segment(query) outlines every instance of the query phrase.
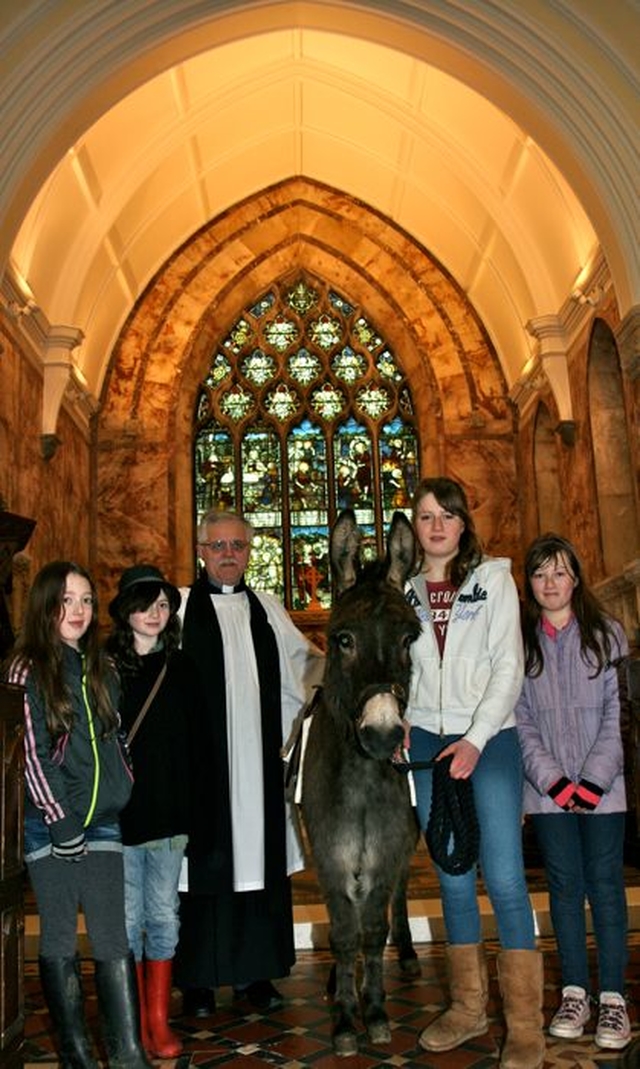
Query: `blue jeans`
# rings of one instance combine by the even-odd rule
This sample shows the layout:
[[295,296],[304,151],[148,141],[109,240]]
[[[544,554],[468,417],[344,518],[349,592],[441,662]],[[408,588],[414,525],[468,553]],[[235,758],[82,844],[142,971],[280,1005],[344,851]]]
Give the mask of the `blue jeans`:
[[574,984],[590,990],[585,909],[585,900],[590,904],[598,958],[600,990],[623,992],[628,953],[627,948],[627,909],[624,882],[623,854],[625,814],[573,814],[560,812],[556,814],[533,815],[532,821],[545,865],[549,892],[551,917],[560,956],[562,985]]
[[[525,878],[522,842],[522,800],[523,778],[521,755],[515,727],[501,731],[486,744],[472,775],[475,805],[480,831],[479,864],[495,917],[502,949],[535,949],[535,935],[533,914]],[[462,875],[449,875],[436,866],[440,887],[447,938],[454,945],[478,943],[483,939],[477,891],[477,872],[475,867]],[[410,756],[411,761],[429,760],[460,736],[440,736],[412,726]],[[414,773],[419,826],[424,830],[427,824],[431,805],[433,775],[431,769]]]
[[137,962],[144,957],[148,960],[164,961],[173,958],[179,935],[179,901],[178,886],[181,867],[185,851],[186,837],[180,836],[134,846],[124,846],[125,899],[125,918],[129,945]]

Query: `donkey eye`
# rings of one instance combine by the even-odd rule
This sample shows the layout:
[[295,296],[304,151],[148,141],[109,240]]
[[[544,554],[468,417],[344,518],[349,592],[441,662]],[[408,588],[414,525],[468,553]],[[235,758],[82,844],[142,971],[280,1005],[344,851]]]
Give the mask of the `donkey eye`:
[[343,650],[348,650],[353,648],[355,644],[353,634],[348,631],[337,632],[336,639],[336,643],[339,648]]

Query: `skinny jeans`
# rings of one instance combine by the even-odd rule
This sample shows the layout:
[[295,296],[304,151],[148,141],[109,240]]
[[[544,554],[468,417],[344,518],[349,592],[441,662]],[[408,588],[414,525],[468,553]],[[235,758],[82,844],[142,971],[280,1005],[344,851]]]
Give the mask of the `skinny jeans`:
[[[520,748],[515,727],[502,730],[488,742],[481,754],[471,779],[480,834],[479,851],[479,866],[494,913],[502,949],[535,949],[534,919],[525,878],[522,838],[522,806],[523,772]],[[482,939],[482,926],[478,898],[478,867],[474,865],[468,872],[457,875],[447,874],[436,865],[448,942],[456,945],[480,943]],[[412,725],[410,759],[417,762],[431,760],[447,746],[462,737],[458,735],[441,736]],[[433,772],[429,769],[414,772],[418,818],[421,829],[426,830],[431,807]]]
[[531,818],[546,870],[551,916],[561,964],[562,986],[577,985],[590,992],[590,980],[587,947],[586,902],[590,907],[598,958],[599,990],[623,993],[628,956],[627,939],[627,908],[624,881],[624,844],[625,812],[605,814],[580,814],[560,812],[556,814],[534,814]]
[[145,956],[147,960],[164,961],[173,958],[179,935],[179,896],[178,889],[181,867],[186,845],[186,836],[178,836],[132,846],[124,845],[125,901],[126,927],[130,947],[138,963]]

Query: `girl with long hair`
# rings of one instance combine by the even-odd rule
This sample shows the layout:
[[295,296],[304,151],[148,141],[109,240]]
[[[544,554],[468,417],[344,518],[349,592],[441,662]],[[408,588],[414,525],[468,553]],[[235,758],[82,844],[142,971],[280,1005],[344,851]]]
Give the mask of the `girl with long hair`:
[[629,652],[622,626],[606,613],[585,581],[580,560],[570,541],[550,532],[535,539],[526,553],[523,622],[526,679],[515,711],[525,767],[524,813],[529,814],[542,854],[547,875],[551,916],[561,960],[562,1000],[549,1028],[551,1035],[571,1039],[581,1036],[591,1017],[592,1005],[584,902],[590,905],[598,954],[599,988],[595,1042],[601,1048],[619,1050],[628,1045],[631,1033],[624,995],[624,982],[627,959],[627,920],[623,857],[626,803],[617,662]]
[[[416,571],[406,593],[422,624],[422,632],[412,647],[412,678],[408,711],[412,762],[450,760],[449,775],[472,782],[479,832],[479,864],[495,916],[501,948],[496,960],[507,1032],[500,1063],[505,1069],[540,1069],[544,1060],[542,955],[536,948],[532,910],[526,884],[522,847],[521,812],[523,773],[513,710],[522,685],[523,661],[518,595],[508,559],[484,557],[463,487],[450,478],[438,477],[421,481],[414,498],[414,524],[420,548]],[[448,1051],[487,1031],[488,980],[479,906],[476,865],[463,872],[448,872],[436,864],[447,937],[446,951],[451,1000],[450,1008],[430,1022],[420,1035],[419,1044],[430,1052]],[[415,772],[418,819],[423,830],[428,825],[433,789],[433,769]]]
[[8,679],[24,687],[25,805],[24,834],[25,859],[40,918],[39,970],[44,994],[59,1041],[63,1066],[97,1069],[85,1018],[79,963],[76,955],[78,910],[83,911],[95,961],[95,979],[109,1065],[123,1069],[143,1069],[149,1065],[139,1042],[136,987],[124,921],[124,887],[119,816],[131,793],[132,777],[118,740],[118,682],[99,647],[96,592],[92,579],[83,567],[71,561],[52,561],[37,574],[29,594],[23,626],[9,661]]

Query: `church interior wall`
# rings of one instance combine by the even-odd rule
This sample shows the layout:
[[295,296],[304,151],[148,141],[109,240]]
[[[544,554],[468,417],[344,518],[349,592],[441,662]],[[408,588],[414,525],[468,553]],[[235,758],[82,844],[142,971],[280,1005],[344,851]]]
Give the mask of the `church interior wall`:
[[[549,384],[541,379],[519,418],[516,447],[521,474],[519,495],[521,504],[523,546],[551,526],[549,518],[558,518],[558,531],[576,545],[588,577],[612,612],[624,622],[629,638],[638,640],[638,515],[637,498],[638,444],[637,377],[626,373],[616,351],[608,350],[608,365],[601,374],[607,384],[608,400],[606,414],[601,411],[602,387],[594,394],[594,377],[589,373],[592,338],[599,325],[604,327],[614,349],[618,320],[616,303],[612,294],[571,341],[566,354],[575,426],[572,441],[563,440],[558,428],[558,414]],[[627,459],[626,467],[614,461],[622,448]],[[602,534],[609,538],[609,551],[606,555]],[[541,430],[541,414],[545,425]]]
[[[0,495],[5,508],[38,520],[28,548],[29,566],[34,571],[54,556],[72,557],[92,567],[98,581],[103,611],[122,567],[135,560],[152,559],[180,584],[194,577],[194,523],[191,448],[195,397],[215,347],[244,305],[275,277],[300,268],[318,273],[357,298],[384,330],[410,379],[421,446],[421,474],[446,473],[465,484],[487,552],[511,556],[519,583],[524,549],[550,515],[558,519],[583,556],[587,575],[606,585],[612,579],[604,558],[594,449],[608,450],[600,416],[590,420],[589,348],[595,313],[571,342],[567,355],[576,440],[567,443],[557,431],[558,415],[550,385],[542,375],[522,412],[511,402],[497,357],[468,299],[426,251],[358,203],[340,199],[347,226],[336,225],[334,191],[298,181],[252,198],[206,228],[169,260],[134,307],[112,355],[98,412],[83,428],[70,410],[68,396],[61,407],[57,430],[61,445],[50,459],[43,459],[41,441],[42,375],[14,321],[1,310],[3,389],[0,393],[0,444],[7,461],[0,470]],[[629,439],[632,504],[638,460],[632,425],[637,415],[637,382],[620,359],[622,410],[608,426]],[[631,635],[637,625],[637,579],[629,575],[611,593],[613,607],[619,605]],[[628,527],[612,524],[609,535],[624,541],[630,567],[638,556]],[[613,338],[618,325],[614,296],[596,311]],[[542,404],[548,412],[543,436],[536,422]]]
[[45,460],[41,438],[43,377],[41,370],[31,357],[28,343],[21,337],[14,321],[0,310],[0,372],[2,379],[0,394],[0,503],[7,511],[36,520],[36,526],[20,562],[21,574],[27,579],[48,561],[56,558],[71,559],[86,567],[91,567],[93,559],[92,527],[95,520],[95,505],[92,493],[92,465],[89,427],[80,425],[63,405],[56,430],[61,444],[54,455]]

